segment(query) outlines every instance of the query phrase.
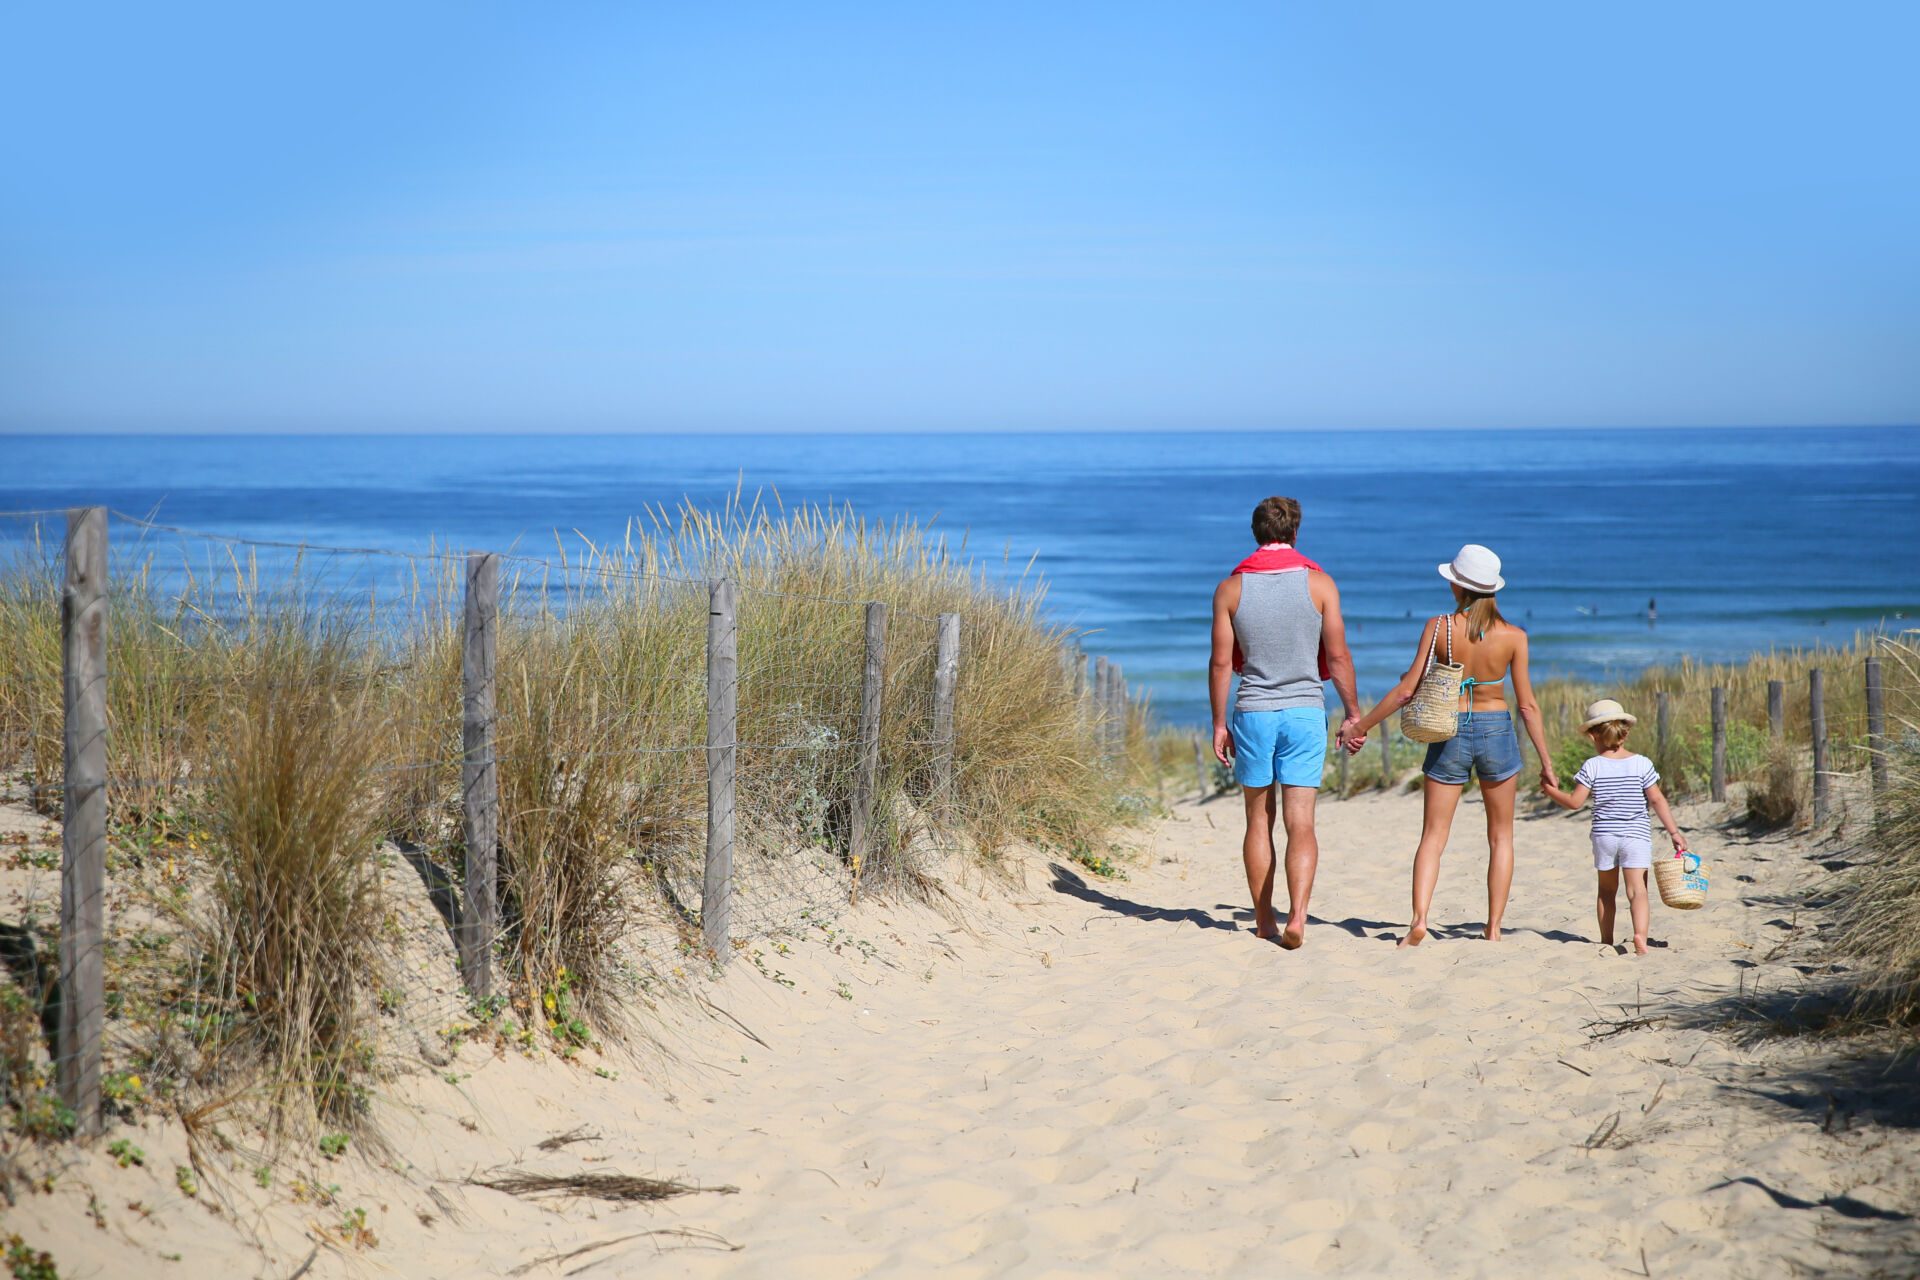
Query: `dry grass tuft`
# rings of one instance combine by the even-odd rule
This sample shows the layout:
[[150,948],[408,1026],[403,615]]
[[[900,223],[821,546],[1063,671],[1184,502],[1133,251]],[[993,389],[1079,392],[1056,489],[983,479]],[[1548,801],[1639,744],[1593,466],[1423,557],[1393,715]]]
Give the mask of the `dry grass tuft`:
[[1800,752],[1777,743],[1769,748],[1764,769],[1750,785],[1747,795],[1748,820],[1761,830],[1773,830],[1797,825],[1806,809],[1808,803],[1806,775],[1800,766]]
[[289,1121],[288,1097],[307,1103],[313,1116],[334,1124],[353,1123],[372,1064],[367,1005],[377,976],[375,941],[383,915],[377,892],[378,803],[368,786],[378,737],[376,714],[352,650],[341,638],[285,624],[255,638],[253,669],[240,677],[223,757],[215,769],[207,799],[220,854],[213,865],[207,987],[224,1014],[214,1035],[219,1058],[234,1054],[258,1068],[282,1098],[276,1114]]
[[618,941],[634,921],[628,882],[637,825],[642,822],[647,796],[626,786],[632,774],[606,711],[582,669],[586,648],[549,636],[521,646],[504,666],[501,683],[503,732],[500,741],[501,845],[509,927],[504,947],[528,1015],[540,1018],[563,1046],[587,1042],[586,1021],[608,1031],[620,1028],[622,1006],[612,973]]
[[1835,949],[1853,962],[1857,978],[1854,1006],[1857,1016],[1912,1025],[1920,1020],[1920,746],[1910,738],[1890,759],[1890,788],[1877,800],[1873,826],[1863,840],[1865,859],[1847,872],[1838,895],[1843,920]]

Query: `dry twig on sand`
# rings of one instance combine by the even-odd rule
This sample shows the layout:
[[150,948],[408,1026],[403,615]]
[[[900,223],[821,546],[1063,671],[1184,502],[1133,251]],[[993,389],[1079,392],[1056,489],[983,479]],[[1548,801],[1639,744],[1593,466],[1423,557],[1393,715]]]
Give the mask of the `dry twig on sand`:
[[598,1141],[601,1134],[584,1126],[579,1126],[568,1131],[552,1135],[535,1145],[538,1150],[549,1152],[558,1150],[572,1143],[584,1141]]
[[585,1245],[567,1252],[540,1256],[518,1266],[508,1272],[508,1276],[524,1276],[539,1267],[568,1261],[605,1248],[642,1238],[683,1240],[689,1243],[678,1247],[707,1247],[730,1252],[740,1251],[744,1246],[733,1243],[715,1233],[695,1228],[662,1228],[615,1237]]
[[650,1202],[703,1192],[734,1195],[739,1188],[729,1185],[706,1187],[679,1182],[606,1172],[554,1175],[519,1172],[511,1172],[492,1179],[468,1179],[469,1184],[521,1196],[556,1194],[581,1196],[619,1202]]

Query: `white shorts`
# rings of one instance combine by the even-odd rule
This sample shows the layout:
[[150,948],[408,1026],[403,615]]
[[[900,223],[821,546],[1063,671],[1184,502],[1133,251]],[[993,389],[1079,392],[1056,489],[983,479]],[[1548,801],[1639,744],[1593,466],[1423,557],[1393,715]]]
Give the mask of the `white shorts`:
[[1593,834],[1591,838],[1595,869],[1601,871],[1620,869],[1650,869],[1652,864],[1652,842],[1650,837]]

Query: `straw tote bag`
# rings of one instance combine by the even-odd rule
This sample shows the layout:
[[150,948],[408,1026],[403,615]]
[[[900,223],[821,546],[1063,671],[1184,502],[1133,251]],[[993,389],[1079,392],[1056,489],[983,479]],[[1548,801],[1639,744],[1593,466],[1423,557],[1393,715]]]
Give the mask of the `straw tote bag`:
[[1708,892],[1709,881],[1700,858],[1689,850],[1682,848],[1677,850],[1672,858],[1656,860],[1654,867],[1657,886],[1662,901],[1669,909],[1692,910],[1703,906]]
[[1438,640],[1440,618],[1436,617],[1434,634],[1430,641],[1427,664],[1416,689],[1401,712],[1401,733],[1409,740],[1422,743],[1442,742],[1455,737],[1458,724],[1458,700],[1465,667],[1453,662],[1452,619],[1450,615],[1445,619],[1447,638],[1446,661],[1436,661],[1435,650]]

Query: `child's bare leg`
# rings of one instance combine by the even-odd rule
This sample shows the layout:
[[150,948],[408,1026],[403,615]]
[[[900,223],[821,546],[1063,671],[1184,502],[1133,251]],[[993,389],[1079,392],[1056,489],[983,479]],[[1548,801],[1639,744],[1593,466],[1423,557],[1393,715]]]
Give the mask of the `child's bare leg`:
[[1596,909],[1601,944],[1613,945],[1615,935],[1617,892],[1620,876],[1619,870],[1603,870],[1597,872],[1597,886]]
[[1633,931],[1634,949],[1636,954],[1643,955],[1648,953],[1649,908],[1647,882],[1648,870],[1638,868],[1630,868],[1624,870],[1624,875]]
[[1255,933],[1261,938],[1270,940],[1279,936],[1273,908],[1274,872],[1273,828],[1275,819],[1275,785],[1243,788],[1246,814],[1246,831],[1243,843],[1243,859],[1255,916]]
[[1418,946],[1427,937],[1427,917],[1436,886],[1440,860],[1449,836],[1451,823],[1462,792],[1462,785],[1439,783],[1428,777],[1424,781],[1423,829],[1416,851],[1412,881],[1413,918],[1400,946]]
[[1489,903],[1485,938],[1500,941],[1502,920],[1507,905],[1513,874],[1513,850],[1514,808],[1517,785],[1517,776],[1481,788],[1487,818],[1489,850],[1487,879]]

